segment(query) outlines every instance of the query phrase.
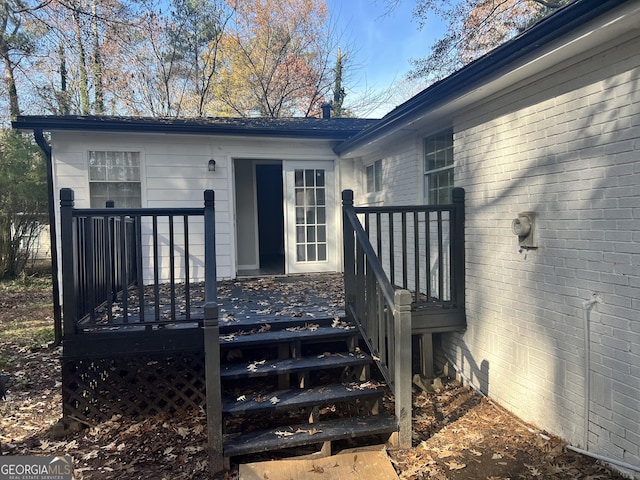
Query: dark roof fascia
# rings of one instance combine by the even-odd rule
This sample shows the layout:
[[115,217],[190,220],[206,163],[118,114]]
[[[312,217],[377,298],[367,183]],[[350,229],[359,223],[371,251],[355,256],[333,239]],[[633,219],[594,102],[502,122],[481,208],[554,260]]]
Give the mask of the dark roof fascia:
[[13,128],[21,130],[64,131],[89,131],[179,134],[202,134],[215,135],[318,139],[327,140],[344,140],[358,133],[378,120],[332,118],[334,119],[224,119],[204,120],[124,117],[79,116],[19,116],[12,123]]
[[427,110],[444,104],[464,91],[467,91],[483,83],[491,76],[499,72],[518,60],[544,47],[582,25],[604,14],[629,0],[577,0],[543,19],[523,33],[462,68],[444,79],[430,86],[390,112],[377,123],[333,148],[336,153],[341,154],[361,146],[376,137],[405,123],[411,121]]

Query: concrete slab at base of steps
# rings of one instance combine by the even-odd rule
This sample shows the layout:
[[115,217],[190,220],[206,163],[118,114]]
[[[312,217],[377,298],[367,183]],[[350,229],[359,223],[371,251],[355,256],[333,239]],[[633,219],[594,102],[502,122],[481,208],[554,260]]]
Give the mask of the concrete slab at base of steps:
[[239,470],[239,480],[288,480],[292,479],[301,480],[398,480],[398,477],[383,446],[378,446],[339,452],[339,454],[318,458],[291,459],[260,462],[240,465]]

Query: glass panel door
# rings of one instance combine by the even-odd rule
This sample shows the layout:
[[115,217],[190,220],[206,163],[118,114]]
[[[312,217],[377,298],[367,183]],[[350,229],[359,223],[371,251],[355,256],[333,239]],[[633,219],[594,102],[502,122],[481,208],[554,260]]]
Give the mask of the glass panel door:
[[337,233],[334,195],[333,162],[285,162],[285,181],[287,193],[285,197],[285,208],[289,214],[287,216],[287,259],[288,273],[336,271],[335,238]]

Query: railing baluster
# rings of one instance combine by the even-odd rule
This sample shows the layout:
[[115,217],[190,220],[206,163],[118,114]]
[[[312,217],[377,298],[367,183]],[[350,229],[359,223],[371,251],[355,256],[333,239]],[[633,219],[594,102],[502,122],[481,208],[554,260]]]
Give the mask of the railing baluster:
[[122,294],[123,324],[129,323],[129,300],[127,280],[128,278],[128,265],[126,239],[126,217],[121,214],[119,223],[120,235],[119,243],[120,247],[120,265],[121,273],[120,271],[121,284],[120,286]]
[[95,223],[93,219],[89,217],[85,219],[85,230],[84,244],[85,256],[84,263],[87,285],[84,309],[88,310],[89,316],[90,323],[95,323],[95,300],[96,296],[95,285],[95,275],[94,271],[96,262],[94,247],[94,233]]
[[190,320],[191,316],[190,284],[190,265],[189,258],[190,260],[189,247],[189,237],[188,216],[184,214],[183,218],[184,232],[184,259],[185,281],[184,285],[185,291],[185,320]]
[[442,211],[437,211],[438,239],[438,298],[440,302],[444,302],[444,282],[443,273],[444,269],[443,266],[443,240],[442,217]]
[[[112,325],[113,321],[113,305],[115,288],[114,281],[114,270],[115,260],[113,256],[114,252],[114,244],[115,240],[114,233],[114,228],[113,218],[105,215],[103,219],[105,227],[105,267],[104,265],[106,277],[105,288],[106,302],[107,322]],[[108,203],[106,207],[110,207]]]
[[175,279],[175,250],[174,227],[174,217],[171,215],[168,216],[169,228],[169,254],[170,276],[170,315],[171,320],[176,320],[176,303],[175,294],[176,290]]
[[406,212],[403,211],[401,214],[402,242],[402,280],[403,278],[402,288],[406,289],[408,286],[407,258],[407,227]]
[[154,280],[154,313],[156,322],[160,322],[160,308],[159,285],[159,247],[158,243],[159,239],[158,232],[158,216],[153,214],[152,219],[153,262],[154,268],[153,276]]
[[[146,319],[145,304],[145,291],[142,256],[143,249],[142,248],[142,216],[135,216],[135,255],[136,259],[135,263],[136,267],[136,282],[138,289],[138,298],[140,321],[141,323],[145,323]],[[151,326],[148,326],[146,330],[150,330]]]
[[425,256],[425,267],[426,297],[426,302],[429,302],[432,297],[431,288],[432,288],[431,281],[431,243],[430,239],[431,231],[431,212],[425,212],[425,240],[424,244]]
[[[101,299],[105,298],[106,293],[104,267],[105,269],[104,237],[104,220],[100,217],[93,217],[94,231],[94,244],[96,245],[94,259],[94,270],[96,279],[94,288],[95,292],[95,298]],[[95,314],[95,308],[93,310]]]
[[378,211],[378,213],[376,213],[376,235],[377,251],[377,255],[381,263],[383,261],[382,250],[382,246],[381,223],[381,215]]
[[78,218],[76,221],[76,229],[74,233],[76,249],[75,255],[77,260],[76,267],[76,274],[78,289],[76,297],[77,309],[83,316],[86,312],[86,286],[85,273],[83,267],[85,263],[85,245],[83,231],[84,233],[84,219]]
[[414,297],[414,301],[416,304],[419,303],[420,293],[420,253],[419,230],[419,223],[418,212],[414,210],[413,214],[414,224],[413,229],[414,227],[414,286],[415,290]]
[[389,222],[389,236],[390,274],[390,281],[392,285],[395,285],[395,259],[394,234],[394,216],[393,212],[388,212]]
[[[365,255],[360,243],[359,241],[356,245],[356,256],[355,260],[356,284],[355,282],[356,292],[362,292],[371,293],[366,291],[365,272]],[[365,295],[357,295],[355,307],[357,313],[360,318],[366,318],[366,306],[365,302],[366,298]]]
[[376,287],[375,276],[369,266],[365,265],[366,269],[364,286],[365,290],[365,311],[361,314],[361,318],[366,319],[367,326],[370,328],[370,340],[376,342],[379,337],[379,334],[375,325],[378,321],[376,308],[377,300],[377,291]]
[[388,365],[390,359],[386,349],[387,335],[387,326],[388,324],[385,312],[385,300],[378,283],[376,282],[375,286],[376,306],[376,313],[374,321],[376,336],[378,340],[378,351],[381,356],[382,354],[381,361],[386,365]]
[[365,214],[364,217],[364,229],[366,233],[368,238],[371,239],[370,230],[370,216],[369,214]]

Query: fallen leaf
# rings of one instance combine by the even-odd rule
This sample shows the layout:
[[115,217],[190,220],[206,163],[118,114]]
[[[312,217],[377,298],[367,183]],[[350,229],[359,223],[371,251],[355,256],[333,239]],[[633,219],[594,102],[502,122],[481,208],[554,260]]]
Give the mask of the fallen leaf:
[[444,450],[438,453],[438,455],[439,458],[448,458],[448,457],[456,455],[456,453],[450,450]]
[[446,464],[450,470],[457,470],[464,469],[466,466],[466,464],[458,463],[454,461],[450,462],[447,462]]

